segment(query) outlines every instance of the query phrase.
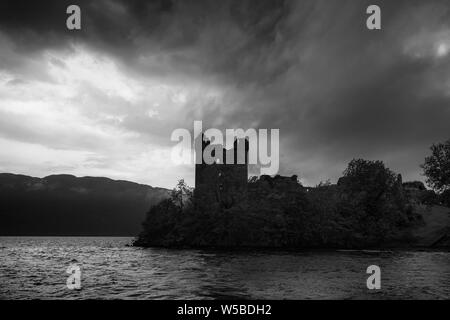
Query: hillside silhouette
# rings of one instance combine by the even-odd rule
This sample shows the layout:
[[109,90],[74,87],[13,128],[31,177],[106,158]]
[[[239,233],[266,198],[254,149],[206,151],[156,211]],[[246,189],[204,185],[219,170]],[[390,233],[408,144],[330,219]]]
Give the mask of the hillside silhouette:
[[71,236],[133,236],[139,231],[147,209],[168,196],[168,189],[158,188],[126,181],[119,181],[101,177],[77,177],[70,175],[52,175],[42,178],[38,178],[22,175],[4,173],[0,175],[0,235],[7,236]]

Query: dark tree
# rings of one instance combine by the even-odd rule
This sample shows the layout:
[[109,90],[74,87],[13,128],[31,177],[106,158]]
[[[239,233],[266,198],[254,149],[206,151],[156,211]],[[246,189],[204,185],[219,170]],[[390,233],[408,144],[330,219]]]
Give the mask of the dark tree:
[[382,161],[372,161],[361,159],[353,159],[349,164],[347,168],[344,172],[344,177],[339,179],[338,184],[339,185],[344,188],[347,193],[354,195],[358,193],[363,193],[368,202],[375,202],[388,193],[397,191],[400,183],[401,186],[401,178],[386,167]]
[[184,205],[187,201],[189,201],[192,195],[192,188],[187,185],[184,180],[185,179],[180,179],[177,184],[175,188],[172,190],[171,194],[171,198],[174,204],[178,205],[180,207],[181,211],[183,211]]
[[351,228],[355,235],[360,234],[361,240],[367,243],[381,243],[393,235],[400,229],[406,226],[412,218],[408,214],[407,205],[403,192],[401,176],[396,174],[386,167],[382,161],[370,161],[362,159],[354,159],[349,164],[347,168],[344,172],[344,176],[339,179],[338,186],[341,193],[341,201],[338,205],[338,211],[346,218],[354,221]]
[[434,143],[431,147],[432,154],[425,158],[425,163],[421,166],[424,171],[425,176],[427,177],[426,181],[429,186],[438,192],[442,192],[450,188],[450,139],[443,143],[435,144]]

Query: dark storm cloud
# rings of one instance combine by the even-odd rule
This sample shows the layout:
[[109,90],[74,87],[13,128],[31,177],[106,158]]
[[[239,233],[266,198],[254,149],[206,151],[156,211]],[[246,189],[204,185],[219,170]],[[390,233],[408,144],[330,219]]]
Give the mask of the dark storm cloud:
[[[31,52],[52,47],[66,47],[68,43],[80,41],[124,59],[129,64],[139,63],[134,60],[149,53],[167,52],[167,59],[175,66],[189,71],[189,64],[199,65],[210,72],[231,72],[244,76],[255,71],[256,66],[249,57],[259,56],[263,58],[265,46],[271,45],[276,38],[276,27],[289,7],[282,1],[226,1],[222,2],[204,1],[92,1],[48,1],[32,2],[20,1],[3,1],[0,6],[0,28],[13,39],[19,51]],[[65,26],[67,5],[77,3],[82,8],[82,30],[75,32],[67,30]],[[197,54],[187,54],[180,50],[196,47]]]
[[[281,146],[281,173],[290,174],[298,172],[310,182],[337,177],[351,158],[360,157],[385,160],[389,166],[411,178],[418,178],[418,166],[431,143],[449,138],[450,102],[450,54],[450,4],[446,1],[376,1],[382,10],[382,31],[370,31],[365,28],[366,9],[370,1],[99,1],[16,1],[2,1],[0,8],[0,30],[14,45],[14,53],[27,57],[50,48],[58,50],[71,50],[71,44],[80,43],[114,58],[118,65],[137,78],[150,76],[181,79],[186,82],[203,81],[224,88],[224,98],[220,100],[198,97],[187,102],[183,110],[175,115],[169,113],[158,118],[146,119],[138,114],[129,114],[120,125],[127,129],[168,140],[171,130],[177,127],[191,128],[193,120],[203,120],[205,124],[226,128],[241,127],[280,128]],[[82,9],[82,31],[69,32],[65,27],[65,8],[70,4],[78,4]],[[6,54],[0,68],[18,68],[23,61]]]

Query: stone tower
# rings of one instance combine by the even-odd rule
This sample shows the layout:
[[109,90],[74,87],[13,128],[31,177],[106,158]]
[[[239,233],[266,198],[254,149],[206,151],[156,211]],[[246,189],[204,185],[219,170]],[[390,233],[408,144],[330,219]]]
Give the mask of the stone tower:
[[[235,139],[232,149],[226,150],[222,145],[218,146],[216,150],[222,150],[223,162],[216,161],[214,164],[206,164],[202,156],[201,163],[195,164],[195,186],[194,197],[203,202],[213,203],[217,203],[225,207],[229,208],[247,193],[248,169],[248,157],[249,143],[247,139]],[[203,135],[200,135],[202,155],[205,148],[210,145],[210,141],[204,139]],[[245,155],[238,154],[238,150],[245,150]],[[227,162],[227,156],[234,160]]]

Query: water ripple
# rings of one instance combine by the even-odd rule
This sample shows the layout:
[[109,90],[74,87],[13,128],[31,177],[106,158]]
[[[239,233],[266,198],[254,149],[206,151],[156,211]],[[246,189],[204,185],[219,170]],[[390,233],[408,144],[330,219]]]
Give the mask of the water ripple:
[[[222,252],[194,250],[143,249],[126,246],[131,238],[85,237],[1,237],[0,242],[0,299],[450,299],[450,253],[431,251],[353,251],[315,252]],[[380,265],[382,272],[382,290],[370,292],[366,287],[366,267],[372,264]],[[80,265],[82,272],[82,289],[73,291],[66,288],[66,268],[72,264]]]

